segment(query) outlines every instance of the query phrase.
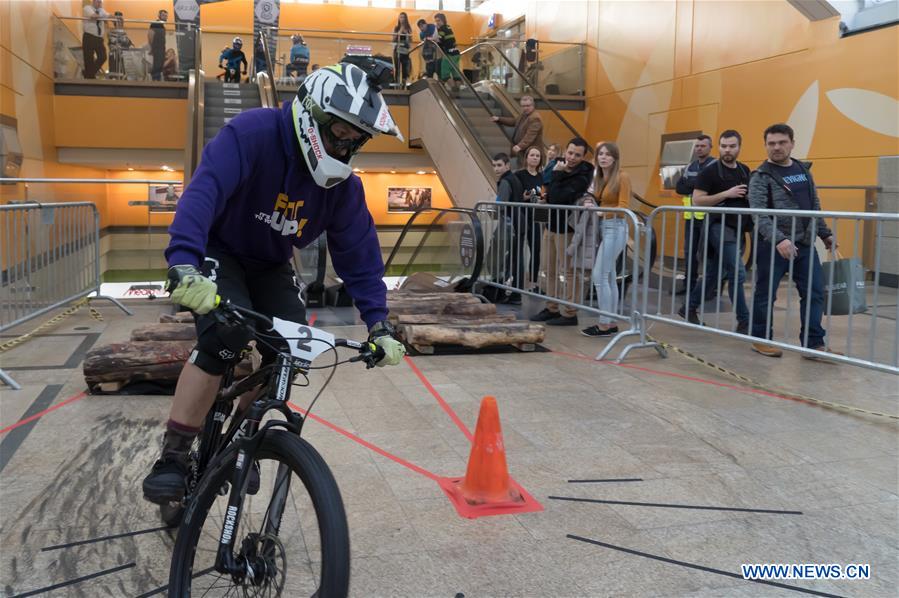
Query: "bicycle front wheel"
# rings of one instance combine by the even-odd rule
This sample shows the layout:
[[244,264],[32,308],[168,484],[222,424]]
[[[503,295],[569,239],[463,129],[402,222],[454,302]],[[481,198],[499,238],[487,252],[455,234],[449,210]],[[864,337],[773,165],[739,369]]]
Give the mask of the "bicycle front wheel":
[[302,438],[282,430],[269,430],[262,440],[256,458],[260,467],[260,487],[256,495],[246,495],[240,520],[235,531],[235,554],[265,565],[255,567],[256,576],[237,579],[214,571],[215,560],[224,523],[236,455],[234,446],[210,465],[184,515],[172,556],[168,596],[289,596],[344,597],[348,594],[350,569],[349,539],[346,516],[339,490],[331,472],[318,452]]

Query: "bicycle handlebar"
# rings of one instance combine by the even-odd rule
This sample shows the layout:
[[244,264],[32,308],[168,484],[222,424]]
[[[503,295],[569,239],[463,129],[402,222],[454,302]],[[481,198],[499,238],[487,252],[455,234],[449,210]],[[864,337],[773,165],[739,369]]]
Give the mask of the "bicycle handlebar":
[[[268,331],[274,331],[274,323],[271,318],[254,310],[233,304],[230,300],[224,299],[217,295],[215,313],[226,323],[241,325],[245,327],[249,327],[246,323],[245,317],[253,318],[265,324]],[[344,347],[356,350],[360,354],[348,360],[350,362],[366,362],[367,369],[377,364],[386,354],[381,347],[370,341],[361,342],[351,339],[335,338],[334,347]]]

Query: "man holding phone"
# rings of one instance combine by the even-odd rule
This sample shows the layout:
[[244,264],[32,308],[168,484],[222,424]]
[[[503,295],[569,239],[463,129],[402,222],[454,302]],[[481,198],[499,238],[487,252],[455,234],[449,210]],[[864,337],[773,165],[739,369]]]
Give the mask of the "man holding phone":
[[[693,324],[702,325],[696,311],[702,303],[704,285],[706,296],[717,293],[719,262],[723,280],[727,282],[731,303],[736,307],[737,325],[736,332],[747,335],[749,331],[749,313],[744,293],[745,269],[741,259],[743,234],[751,225],[751,216],[741,216],[713,214],[709,215],[708,246],[703,282],[692,287],[686,306],[680,307],[679,314]],[[692,196],[692,205],[737,208],[749,208],[747,196],[750,168],[737,160],[741,147],[742,136],[735,130],[726,130],[719,136],[719,160],[701,171],[696,179]]]

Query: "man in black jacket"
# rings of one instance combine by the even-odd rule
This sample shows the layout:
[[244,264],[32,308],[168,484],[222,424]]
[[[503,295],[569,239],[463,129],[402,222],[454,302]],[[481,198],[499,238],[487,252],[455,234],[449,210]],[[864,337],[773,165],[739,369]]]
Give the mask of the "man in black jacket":
[[[701,273],[702,241],[704,212],[684,212],[685,225],[684,234],[684,266],[687,276],[687,283],[686,293],[690,293],[697,284],[697,280]],[[705,168],[715,163],[715,159],[711,156],[712,141],[708,135],[702,134],[697,137],[694,143],[694,153],[695,159],[690,163],[677,183],[676,188],[677,193],[681,195],[684,206],[692,206],[692,196],[699,173]],[[707,292],[706,300],[710,298],[711,293]]]
[[[549,219],[544,237],[544,246],[546,250],[547,295],[574,304],[578,287],[572,263],[566,252],[567,246],[573,232],[567,221],[572,211],[564,210],[551,210],[549,214]],[[558,160],[553,168],[546,198],[546,203],[556,205],[573,205],[586,193],[593,176],[593,166],[584,160],[587,150],[587,142],[577,136],[568,143],[563,159]],[[542,321],[551,326],[574,326],[578,324],[576,308],[550,299],[543,310],[533,317],[531,321]],[[564,275],[564,282],[559,278]]]
[[[497,271],[497,281],[520,289],[524,283],[525,215],[523,211],[528,208],[517,206],[499,207],[498,222],[500,227],[493,243],[494,252],[492,254],[497,263],[492,265]],[[497,203],[523,203],[524,188],[520,180],[511,170],[510,157],[504,153],[495,154],[492,161],[494,172],[497,177]],[[503,296],[503,301],[512,304],[521,304],[521,293],[512,292]]]

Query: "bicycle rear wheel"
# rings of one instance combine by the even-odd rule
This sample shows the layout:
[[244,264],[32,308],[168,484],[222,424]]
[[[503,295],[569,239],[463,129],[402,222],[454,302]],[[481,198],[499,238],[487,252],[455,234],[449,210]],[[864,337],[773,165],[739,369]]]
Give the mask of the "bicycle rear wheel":
[[[214,566],[228,501],[227,492],[223,492],[231,480],[236,456],[236,447],[230,449],[209,466],[184,516],[172,556],[168,596],[289,596],[344,597],[348,593],[350,569],[349,539],[346,516],[338,487],[329,469],[317,451],[302,438],[282,430],[269,430],[262,440],[256,457],[261,468],[261,488],[255,496],[246,495],[240,520],[235,532],[235,553],[264,558],[266,574],[252,579],[236,580],[215,571]],[[280,520],[274,515],[281,510]]]

